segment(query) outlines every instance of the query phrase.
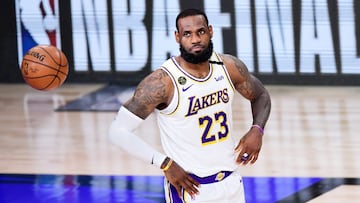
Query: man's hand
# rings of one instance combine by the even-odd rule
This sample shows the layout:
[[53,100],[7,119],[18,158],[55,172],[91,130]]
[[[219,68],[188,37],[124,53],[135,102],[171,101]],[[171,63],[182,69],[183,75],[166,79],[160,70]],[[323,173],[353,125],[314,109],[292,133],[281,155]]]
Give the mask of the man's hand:
[[198,190],[197,188],[201,185],[196,181],[187,173],[174,161],[173,162],[169,168],[165,171],[164,172],[167,179],[176,189],[178,194],[181,199],[182,195],[182,187],[193,199],[198,194]]
[[262,132],[260,132],[258,128],[253,127],[240,139],[239,143],[235,149],[235,153],[239,153],[237,158],[236,161],[238,164],[242,164],[245,165],[249,163],[253,164],[254,163],[255,163],[258,158],[259,153],[261,149],[262,143],[262,136],[263,138]]

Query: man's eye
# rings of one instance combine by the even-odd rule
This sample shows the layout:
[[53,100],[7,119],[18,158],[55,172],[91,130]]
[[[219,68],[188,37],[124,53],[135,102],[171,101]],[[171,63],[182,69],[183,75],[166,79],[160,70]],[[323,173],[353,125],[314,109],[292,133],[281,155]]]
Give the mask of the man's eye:
[[184,33],[185,38],[186,37],[190,37],[190,33]]
[[200,30],[199,33],[199,34],[203,35],[201,34],[205,34],[205,31],[204,30]]

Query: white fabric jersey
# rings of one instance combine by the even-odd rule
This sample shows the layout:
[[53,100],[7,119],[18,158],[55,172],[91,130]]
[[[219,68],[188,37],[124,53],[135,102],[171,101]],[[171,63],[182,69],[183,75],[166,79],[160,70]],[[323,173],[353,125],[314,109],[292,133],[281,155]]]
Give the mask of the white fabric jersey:
[[[236,167],[234,150],[235,144],[232,135],[232,104],[234,92],[234,87],[226,69],[222,64],[218,64],[210,63],[210,70],[208,76],[202,79],[192,76],[179,66],[174,57],[168,60],[160,67],[169,74],[173,81],[174,85],[174,96],[169,106],[161,111],[157,111],[157,119],[160,130],[162,145],[167,155],[173,159],[182,167],[187,171],[201,177],[208,176],[223,170],[233,171]],[[214,61],[221,62],[220,57],[214,52],[209,61]]]

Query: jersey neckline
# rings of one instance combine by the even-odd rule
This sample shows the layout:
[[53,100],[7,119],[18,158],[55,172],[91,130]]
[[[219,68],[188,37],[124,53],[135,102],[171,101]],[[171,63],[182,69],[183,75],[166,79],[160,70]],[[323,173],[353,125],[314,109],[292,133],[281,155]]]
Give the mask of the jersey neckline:
[[202,82],[206,81],[211,77],[213,70],[212,64],[209,63],[209,72],[207,76],[203,78],[199,78],[192,75],[182,68],[178,62],[176,61],[175,56],[172,56],[171,59],[178,69],[184,74],[188,77],[192,79],[193,80],[197,81]]

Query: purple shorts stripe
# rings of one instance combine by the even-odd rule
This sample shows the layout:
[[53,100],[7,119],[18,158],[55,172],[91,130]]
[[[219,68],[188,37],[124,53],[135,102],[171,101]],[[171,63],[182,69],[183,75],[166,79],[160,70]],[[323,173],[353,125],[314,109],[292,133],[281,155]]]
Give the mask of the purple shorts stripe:
[[[169,187],[169,191],[170,201],[172,203],[184,203],[180,197],[179,197],[175,187],[169,183],[168,182]],[[184,191],[181,192],[184,194]]]
[[216,174],[204,177],[199,177],[193,174],[190,174],[191,177],[195,180],[201,184],[208,184],[218,182],[224,179],[233,173],[231,172],[233,171],[222,171],[218,173],[216,173]]
[[[204,177],[199,177],[193,174],[189,174],[192,178],[201,184],[208,184],[218,182],[224,179],[233,173],[231,172],[233,171],[223,171],[216,173],[216,174]],[[167,180],[167,185],[169,193],[168,196],[169,200],[170,198],[170,203],[185,203],[185,196],[184,198],[185,192],[183,188],[182,190],[182,196],[181,198],[179,197],[175,187],[172,185]]]

